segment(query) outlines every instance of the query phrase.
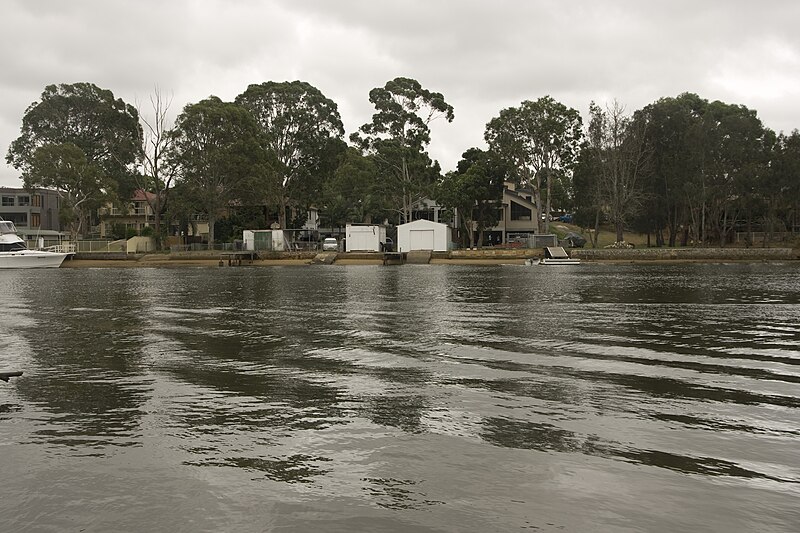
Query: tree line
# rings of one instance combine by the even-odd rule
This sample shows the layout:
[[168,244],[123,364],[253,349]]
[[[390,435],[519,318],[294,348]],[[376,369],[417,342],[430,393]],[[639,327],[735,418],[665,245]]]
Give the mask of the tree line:
[[[800,200],[800,133],[777,134],[762,125],[754,110],[686,94],[661,99],[628,115],[620,104],[589,105],[589,123],[584,126],[580,113],[547,96],[502,110],[485,126],[486,149],[468,147],[454,170],[444,173],[427,152],[431,139],[430,122],[439,119],[452,122],[455,113],[442,94],[426,89],[415,79],[398,77],[368,92],[375,112],[346,142],[337,104],[310,83],[300,81],[251,84],[230,103],[213,96],[185,106],[172,124],[169,120],[170,100],[157,90],[151,95],[149,112],[144,112],[91,83],[50,85],[24,113],[20,135],[10,146],[5,160],[20,172],[25,188],[43,187],[56,190],[61,198],[61,217],[74,239],[85,231],[89,214],[108,202],[124,207],[136,188],[149,192],[156,236],[163,237],[170,224],[188,225],[193,213],[208,216],[210,243],[216,241],[215,227],[227,238],[242,228],[263,229],[275,221],[284,228],[301,226],[310,207],[317,208],[324,227],[340,227],[350,222],[409,222],[422,201],[434,199],[459,227],[463,245],[482,245],[485,231],[498,223],[504,183],[510,181],[529,190],[538,212],[569,211],[581,227],[590,229],[594,245],[601,225],[610,224],[619,242],[630,229],[649,234],[657,245],[726,243],[736,228],[797,231]],[[549,217],[538,217],[538,232],[549,232]]]

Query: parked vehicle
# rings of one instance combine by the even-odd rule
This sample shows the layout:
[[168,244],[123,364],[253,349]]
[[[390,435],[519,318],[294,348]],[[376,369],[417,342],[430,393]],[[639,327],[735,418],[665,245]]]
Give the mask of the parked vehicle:
[[338,243],[337,239],[333,238],[334,237],[324,238],[322,245],[322,251],[338,251]]

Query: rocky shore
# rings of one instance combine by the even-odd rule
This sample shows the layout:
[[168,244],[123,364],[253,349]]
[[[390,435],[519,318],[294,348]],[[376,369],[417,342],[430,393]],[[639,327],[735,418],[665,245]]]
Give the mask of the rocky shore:
[[[259,254],[253,259],[217,252],[183,252],[176,253],[142,254],[124,254],[92,253],[78,254],[62,264],[62,268],[104,268],[182,267],[273,266],[309,265],[320,263],[318,252],[295,252]],[[641,248],[637,249],[576,249],[568,250],[571,256],[587,262],[634,262],[638,263],[661,262],[742,262],[793,261],[800,260],[800,249],[792,248]],[[512,249],[486,248],[478,250],[460,250],[448,252],[433,252],[430,257],[430,264],[483,265],[502,264],[524,264],[527,259],[537,259],[543,255],[540,249]],[[341,265],[382,265],[387,263],[386,256],[380,253],[339,253],[333,258],[329,257],[327,263]]]

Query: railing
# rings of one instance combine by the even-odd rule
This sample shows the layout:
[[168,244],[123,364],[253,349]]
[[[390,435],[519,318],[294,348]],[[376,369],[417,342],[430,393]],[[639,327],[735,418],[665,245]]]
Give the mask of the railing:
[[61,253],[72,253],[76,252],[74,243],[63,243],[61,244],[55,245],[43,248],[44,251],[47,251]]
[[211,245],[204,243],[191,243],[193,244],[181,245],[170,245],[170,252],[203,251],[231,251],[242,250],[243,246],[238,243],[218,243]]
[[127,248],[127,244],[126,240],[109,241],[105,240],[81,240],[69,245],[73,247],[72,251],[80,253],[122,252],[126,252]]
[[775,231],[770,233],[761,231],[755,231],[751,232],[736,232],[735,237],[735,243],[747,243],[749,238],[749,243],[754,244],[763,243],[766,237],[766,242],[785,242],[790,240],[797,236],[797,233]]

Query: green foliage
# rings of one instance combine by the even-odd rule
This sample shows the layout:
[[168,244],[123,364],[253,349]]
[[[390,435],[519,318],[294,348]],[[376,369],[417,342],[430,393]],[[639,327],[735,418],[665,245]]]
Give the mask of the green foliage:
[[663,98],[643,109],[638,115],[647,125],[647,140],[653,152],[653,179],[647,184],[649,197],[645,210],[653,214],[648,220],[658,234],[664,227],[669,233],[669,245],[675,245],[681,227],[686,228],[683,235],[698,243],[708,242],[712,237],[723,246],[733,229],[743,222],[750,226],[756,211],[763,210],[769,202],[761,194],[754,194],[755,190],[768,191],[771,151],[776,142],[774,134],[763,127],[755,112],[743,106],[708,101],[688,92],[676,98]]
[[596,182],[591,190],[597,196],[594,200],[595,205],[603,209],[614,226],[617,242],[623,242],[625,226],[639,213],[644,195],[642,182],[646,180],[651,169],[650,162],[650,152],[647,147],[644,131],[646,126],[645,122],[626,115],[623,108],[616,102],[604,110],[592,102],[590,106],[591,119],[588,130],[587,143],[584,149],[593,153],[594,171],[592,177]]
[[[509,167],[516,182],[533,190],[534,202],[539,213],[549,212],[549,205],[543,208],[542,203],[543,197],[549,204],[553,196],[549,192],[554,175],[569,176],[577,159],[582,139],[582,125],[580,113],[546,96],[534,101],[523,101],[519,107],[505,109],[487,124],[484,136],[492,152],[496,153]],[[545,231],[548,225],[547,216],[544,225],[539,231]],[[546,180],[546,190],[542,191],[542,179]]]
[[422,87],[418,81],[410,78],[398,77],[386,83],[384,87],[371,89],[368,100],[377,108],[371,122],[361,127],[362,136],[355,134],[350,138],[362,144],[362,148],[369,148],[378,139],[392,139],[402,146],[410,149],[421,150],[430,143],[430,121],[441,115],[450,123],[454,118],[453,107],[446,103],[442,94],[437,92],[432,92]]
[[484,230],[498,224],[504,185],[509,172],[507,167],[500,159],[490,152],[485,152],[477,148],[472,148],[464,152],[455,172],[447,173],[437,186],[435,196],[438,203],[457,212],[463,229],[469,241],[466,246],[482,245]]
[[233,201],[249,197],[263,184],[265,175],[271,171],[262,131],[249,112],[236,104],[222,102],[219,98],[212,96],[198,103],[186,106],[176,122],[172,159],[180,169],[182,181],[188,186],[190,203],[199,211],[206,214],[209,220],[209,241],[214,243],[214,224],[221,211]]
[[423,88],[418,81],[408,78],[398,77],[386,83],[384,87],[370,90],[370,102],[377,108],[371,122],[363,125],[358,133],[352,134],[350,140],[373,157],[380,182],[379,187],[390,209],[399,213],[401,222],[410,221],[413,207],[421,200],[432,195],[434,186],[440,175],[438,163],[432,161],[424,150],[430,141],[430,122],[441,117],[451,123],[454,117],[453,107],[446,103],[442,95]]
[[235,102],[248,110],[256,120],[264,136],[267,148],[273,162],[271,173],[264,176],[268,181],[262,184],[261,190],[279,209],[281,226],[286,228],[285,206],[307,207],[317,200],[321,193],[324,181],[333,175],[339,155],[347,147],[341,139],[344,131],[336,103],[326,97],[315,87],[305,82],[294,81],[290,82],[268,82],[250,85],[247,90],[236,98]]
[[110,185],[98,164],[89,162],[81,149],[72,143],[46,144],[35,151],[31,163],[31,168],[35,170],[35,179],[33,174],[26,175],[25,184],[26,188],[45,187],[57,190],[61,199],[60,217],[62,222],[70,228],[71,238],[76,239],[82,227],[84,218],[90,210],[99,207],[100,199],[104,197],[104,189]]
[[73,233],[79,230],[81,225],[77,220],[85,218],[90,207],[95,207],[105,200],[120,196],[127,198],[133,189],[133,168],[141,150],[142,132],[135,108],[114,97],[112,92],[88,83],[48,85],[41,95],[41,100],[30,105],[24,115],[20,136],[11,143],[5,160],[21,172],[25,188],[48,187],[59,191],[70,213],[67,217]]
[[384,194],[375,178],[378,173],[375,157],[362,155],[358,149],[348,148],[341,158],[341,162],[335,172],[333,177],[324,184],[320,215],[322,226],[327,227],[343,227],[349,222],[366,223],[379,220],[385,215]]
[[41,95],[41,100],[30,105],[24,115],[20,137],[11,143],[7,156],[7,162],[22,172],[23,180],[32,183],[37,182],[37,171],[34,158],[36,150],[46,145],[72,144],[83,152],[87,161],[98,166],[106,176],[113,179],[122,193],[130,191],[132,171],[141,149],[142,132],[136,109],[120,99],[115,99],[112,92],[88,83],[48,85]]
[[114,223],[112,227],[111,235],[110,235],[113,240],[120,240],[126,238],[127,228],[125,224],[119,223]]

